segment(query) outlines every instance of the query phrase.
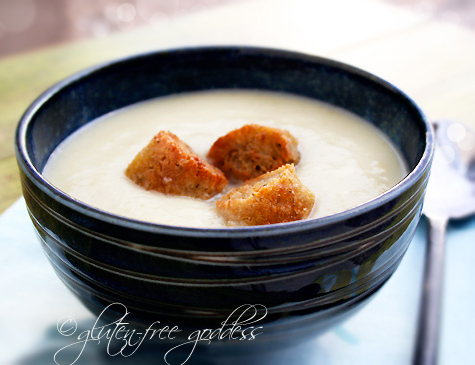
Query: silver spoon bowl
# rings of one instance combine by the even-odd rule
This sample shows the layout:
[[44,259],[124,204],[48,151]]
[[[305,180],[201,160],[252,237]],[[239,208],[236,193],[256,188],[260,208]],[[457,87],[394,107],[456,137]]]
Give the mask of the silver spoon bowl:
[[452,219],[460,219],[475,214],[475,133],[461,123],[446,121],[434,122],[436,145],[430,180],[428,184],[423,210],[428,222],[428,236],[424,278],[424,284],[419,319],[414,360],[414,365],[433,365],[437,363],[443,275],[443,266],[445,238],[448,221]]

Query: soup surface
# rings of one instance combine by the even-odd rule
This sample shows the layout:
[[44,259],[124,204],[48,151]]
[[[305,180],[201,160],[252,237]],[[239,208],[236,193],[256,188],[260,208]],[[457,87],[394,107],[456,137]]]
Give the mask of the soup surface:
[[359,205],[379,195],[399,182],[408,173],[404,162],[392,144],[377,128],[357,116],[327,104],[310,99],[287,94],[257,91],[241,91],[234,90],[190,93],[156,99],[139,103],[103,116],[81,128],[61,143],[48,160],[43,172],[46,178],[54,185],[76,199],[108,212],[140,220],[169,225],[195,227],[224,227],[225,223],[216,211],[215,203],[221,194],[208,200],[195,199],[189,197],[165,195],[159,192],[147,191],[135,184],[125,176],[124,171],[135,156],[160,130],[168,130],[175,134],[203,158],[217,138],[246,124],[253,123],[286,129],[298,139],[301,161],[296,167],[296,172],[300,179],[316,196],[315,206],[308,219],[331,215]]

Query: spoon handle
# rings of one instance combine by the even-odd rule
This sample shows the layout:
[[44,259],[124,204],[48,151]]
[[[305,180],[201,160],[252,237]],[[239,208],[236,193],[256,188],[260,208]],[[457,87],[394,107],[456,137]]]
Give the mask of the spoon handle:
[[425,258],[424,284],[420,310],[418,327],[416,341],[416,346],[414,360],[414,365],[435,365],[437,362],[437,352],[438,348],[441,301],[443,277],[443,269],[445,238],[448,217],[427,217],[428,221],[428,229],[427,252]]

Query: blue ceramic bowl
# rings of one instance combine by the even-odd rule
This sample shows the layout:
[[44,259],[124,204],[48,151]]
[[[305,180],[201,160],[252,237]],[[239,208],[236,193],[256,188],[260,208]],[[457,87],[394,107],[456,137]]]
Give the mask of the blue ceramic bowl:
[[[16,135],[16,149],[24,195],[30,215],[46,254],[59,277],[87,306],[97,313],[110,303],[119,302],[127,306],[137,323],[148,324],[159,317],[188,328],[205,328],[221,322],[233,309],[247,303],[265,305],[269,311],[265,320],[267,331],[261,338],[279,337],[290,328],[304,335],[324,329],[352,313],[383,285],[396,269],[408,246],[419,220],[433,152],[433,138],[430,126],[414,103],[394,86],[368,73],[334,61],[286,51],[241,47],[216,47],[184,49],[138,55],[96,67],[77,74],[54,86],[36,100],[21,119]],[[43,178],[41,172],[49,156],[58,144],[78,128],[107,113],[143,100],[183,92],[230,88],[280,91],[314,98],[337,106],[357,114],[375,125],[387,135],[401,151],[411,172],[399,184],[377,198],[347,211],[324,218],[266,226],[223,229],[202,229],[159,225],[120,217],[89,206],[60,191]]]

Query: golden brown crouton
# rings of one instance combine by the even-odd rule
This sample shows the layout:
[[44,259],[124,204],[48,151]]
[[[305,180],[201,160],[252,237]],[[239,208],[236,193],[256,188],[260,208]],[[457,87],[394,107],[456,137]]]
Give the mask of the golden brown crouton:
[[222,170],[228,178],[233,178],[239,180],[246,180],[257,177],[267,172],[274,170],[283,165],[289,163],[297,164],[300,160],[300,155],[297,147],[298,141],[287,131],[270,127],[252,124],[246,125],[241,128],[230,132],[224,136],[219,138],[213,145],[208,153],[208,157],[212,164]]
[[265,174],[255,179],[250,180],[243,185],[232,189],[219,200],[216,203],[218,211],[228,222],[240,225],[260,225],[294,221],[307,218],[313,207],[315,200],[314,194],[300,182],[297,176],[293,165],[285,165],[275,170]]
[[148,190],[154,190],[168,194],[182,195],[204,199],[207,199],[221,192],[227,184],[227,179],[221,171],[205,161],[195,154],[188,145],[183,142],[175,135],[169,132],[162,131],[155,135],[148,145],[141,151],[137,155],[127,168],[125,174],[135,183]]

